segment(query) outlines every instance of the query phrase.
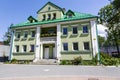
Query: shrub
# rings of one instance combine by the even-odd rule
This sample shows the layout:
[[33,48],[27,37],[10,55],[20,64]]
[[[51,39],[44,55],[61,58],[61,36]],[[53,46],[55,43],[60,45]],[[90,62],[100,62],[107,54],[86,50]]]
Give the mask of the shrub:
[[80,65],[82,62],[82,57],[80,56],[75,58],[74,57],[73,64],[76,65]]
[[61,60],[60,65],[72,65],[72,63],[73,65],[72,60]]
[[[103,53],[100,53],[100,63],[106,66],[109,65],[119,65],[120,61],[119,63],[119,59],[115,58],[112,57],[107,54]],[[97,62],[97,54],[94,59],[93,57],[93,60],[96,64]]]

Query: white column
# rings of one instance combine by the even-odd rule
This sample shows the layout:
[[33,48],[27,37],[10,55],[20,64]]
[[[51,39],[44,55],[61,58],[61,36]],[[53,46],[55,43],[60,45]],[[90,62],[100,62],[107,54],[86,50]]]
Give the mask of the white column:
[[13,53],[12,55],[14,47],[14,45],[15,34],[15,30],[13,30],[12,33],[12,35],[10,43],[10,51],[9,56],[9,60],[12,60]]
[[41,57],[41,61],[43,58],[43,44],[41,42],[41,47],[40,51]]
[[57,57],[58,61],[60,61],[61,53],[60,54],[61,48],[61,27],[59,23],[57,26],[57,41],[56,45],[57,51]]
[[32,62],[37,62],[35,61],[39,60],[40,54],[39,56],[40,52],[40,27],[37,27],[36,30],[36,40],[35,53],[35,60]]
[[91,28],[92,40],[93,53],[94,58],[95,56],[99,51],[98,50],[98,45],[97,32],[97,25],[95,20],[94,20],[90,22],[91,24]]

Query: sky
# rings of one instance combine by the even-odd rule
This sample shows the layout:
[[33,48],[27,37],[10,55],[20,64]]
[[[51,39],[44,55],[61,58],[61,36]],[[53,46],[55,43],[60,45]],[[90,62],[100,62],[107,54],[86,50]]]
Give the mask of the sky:
[[[5,33],[6,31],[7,33],[8,27],[12,24],[16,24],[26,21],[29,16],[31,15],[35,17],[37,17],[37,13],[36,12],[49,1],[61,7],[62,8],[66,8],[66,10],[71,9],[71,10],[79,12],[92,14],[97,16],[98,13],[100,9],[101,8],[110,3],[109,0],[0,0],[0,41],[3,41],[3,37]],[[99,26],[99,33],[103,35],[104,36],[105,36],[103,31],[101,31],[104,27],[103,28]]]

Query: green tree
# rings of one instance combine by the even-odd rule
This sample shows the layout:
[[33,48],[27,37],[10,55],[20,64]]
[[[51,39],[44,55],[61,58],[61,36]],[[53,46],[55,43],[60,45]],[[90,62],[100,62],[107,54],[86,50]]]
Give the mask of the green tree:
[[114,7],[113,3],[115,0],[111,3],[113,4],[110,4],[100,9],[99,13],[98,14],[100,18],[100,23],[105,23],[108,28],[107,34],[108,32],[108,38],[107,36],[108,39],[106,40],[112,41],[112,44],[116,44],[115,45],[117,49],[117,53],[118,52],[120,58],[120,52],[119,47],[120,43],[119,45],[120,35],[120,19],[119,14],[120,14],[118,10]]
[[99,42],[99,47],[103,47],[105,40],[105,38],[98,35],[98,42],[99,40],[98,44]]
[[[4,37],[3,40],[4,45],[9,45],[10,43],[12,33],[11,35],[11,29],[9,27],[6,33],[5,31],[5,35],[2,37]],[[12,26],[14,24],[9,25]]]

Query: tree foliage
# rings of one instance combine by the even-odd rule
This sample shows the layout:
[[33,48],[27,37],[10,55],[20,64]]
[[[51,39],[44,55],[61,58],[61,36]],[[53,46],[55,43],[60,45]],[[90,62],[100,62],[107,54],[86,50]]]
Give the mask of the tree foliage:
[[108,32],[107,42],[108,40],[111,44],[111,41],[113,45],[114,43],[117,49],[117,51],[119,54],[120,57],[120,52],[119,47],[120,43],[119,45],[120,37],[120,10],[119,12],[120,6],[119,8],[120,4],[120,0],[113,0],[115,1],[111,2],[111,4],[104,6],[106,7],[101,8],[98,14],[100,18],[100,23],[104,24],[108,27],[107,34]]

